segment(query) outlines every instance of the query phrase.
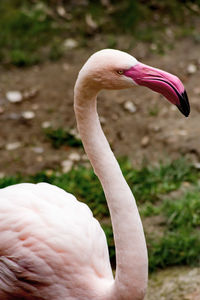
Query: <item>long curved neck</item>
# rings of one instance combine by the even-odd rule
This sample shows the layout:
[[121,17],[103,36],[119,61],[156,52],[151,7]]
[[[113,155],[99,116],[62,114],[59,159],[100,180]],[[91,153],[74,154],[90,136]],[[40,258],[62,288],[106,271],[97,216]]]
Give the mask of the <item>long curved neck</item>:
[[116,251],[116,260],[117,266],[113,292],[111,298],[114,299],[139,300],[143,299],[147,283],[148,271],[148,263],[145,239],[143,229],[135,200],[130,189],[123,176],[117,161],[114,156],[107,141],[100,124],[97,112],[96,103],[96,99],[97,91],[86,89],[86,86],[78,79],[75,88],[75,98],[74,107],[78,128],[85,150],[97,176],[102,184],[109,208],[113,228]]

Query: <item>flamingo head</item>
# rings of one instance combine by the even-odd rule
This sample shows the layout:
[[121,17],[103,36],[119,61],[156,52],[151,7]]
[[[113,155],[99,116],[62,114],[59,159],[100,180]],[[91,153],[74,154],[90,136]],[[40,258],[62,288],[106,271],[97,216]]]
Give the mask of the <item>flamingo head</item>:
[[91,56],[83,67],[80,72],[81,77],[87,78],[87,85],[89,83],[91,88],[99,90],[102,89],[120,89],[129,88],[138,85],[145,86],[156,92],[162,94],[168,101],[177,106],[180,111],[187,117],[190,112],[190,107],[187,94],[182,83],[178,77],[162,70],[155,68],[149,66],[139,62],[136,58],[122,51],[110,49],[105,49],[95,53]]

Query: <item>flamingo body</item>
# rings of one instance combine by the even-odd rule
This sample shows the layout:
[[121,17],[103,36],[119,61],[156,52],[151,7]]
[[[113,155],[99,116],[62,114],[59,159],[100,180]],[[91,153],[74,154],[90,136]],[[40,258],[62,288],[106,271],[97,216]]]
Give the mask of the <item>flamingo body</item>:
[[138,85],[143,85],[162,94],[170,101],[177,106],[184,115],[188,117],[190,109],[188,99],[182,83],[176,76],[140,63],[135,58],[128,54],[117,50],[106,49],[96,53],[90,57],[80,71],[75,85],[74,96],[74,108],[79,132],[86,152],[96,174],[102,184],[112,221],[116,252],[116,274],[114,279],[112,274],[105,235],[98,222],[93,216],[89,208],[84,204],[77,201],[75,197],[59,188],[45,183],[35,184],[20,184],[5,188],[0,190],[0,300],[143,300],[147,286],[148,272],[148,259],[145,238],[141,221],[133,194],[125,180],[118,164],[104,134],[99,121],[96,104],[97,93],[102,89],[115,89],[132,88]]
[[[0,252],[0,299],[6,299],[4,293],[12,295],[28,296],[30,292],[33,300],[40,296],[44,299],[77,299],[101,299],[98,292],[102,284],[111,284],[113,280],[109,259],[108,250],[105,235],[97,220],[93,216],[91,211],[87,205],[76,200],[74,196],[55,186],[45,183],[34,184],[24,183],[11,186],[0,190],[0,241],[1,245]],[[87,297],[83,296],[87,290]],[[33,282],[36,287],[38,288],[33,288]]]

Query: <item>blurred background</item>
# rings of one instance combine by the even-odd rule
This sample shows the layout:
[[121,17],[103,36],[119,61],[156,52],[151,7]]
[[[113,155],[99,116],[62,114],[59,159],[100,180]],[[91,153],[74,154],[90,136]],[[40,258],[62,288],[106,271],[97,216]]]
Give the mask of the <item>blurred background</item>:
[[107,236],[112,264],[115,269],[115,251],[108,211],[100,184],[93,172],[85,154],[77,131],[73,108],[73,88],[78,72],[85,61],[93,52],[105,48],[114,48],[128,52],[142,62],[166,70],[180,77],[186,88],[191,106],[191,114],[189,118],[184,118],[177,109],[156,93],[141,87],[134,90],[100,92],[98,108],[102,126],[112,148],[120,163],[124,174],[137,200],[145,230],[149,254],[150,283],[147,299],[180,300],[200,300],[200,154],[199,123],[200,100],[200,1],[134,0],[102,0],[96,1],[88,0],[44,1],[0,0],[0,187],[24,181],[36,182],[46,181],[57,185],[76,195],[78,199],[87,203],[101,223]]

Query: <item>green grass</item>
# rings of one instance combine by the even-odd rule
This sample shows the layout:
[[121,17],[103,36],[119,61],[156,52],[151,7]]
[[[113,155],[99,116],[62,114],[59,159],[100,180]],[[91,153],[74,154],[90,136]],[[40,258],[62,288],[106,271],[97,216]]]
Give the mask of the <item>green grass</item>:
[[44,132],[46,136],[51,143],[53,147],[57,149],[64,145],[66,145],[72,147],[82,147],[82,143],[80,139],[76,138],[74,135],[69,132],[69,130],[65,130],[62,128],[52,129],[54,128],[48,128],[44,130]]
[[[147,218],[154,218],[154,216],[161,216],[163,220],[162,225],[163,235],[158,235],[156,231],[150,232],[146,230],[146,234],[149,256],[149,265],[150,271],[169,266],[177,265],[200,264],[200,187],[198,182],[200,177],[200,173],[189,163],[182,158],[166,164],[161,164],[156,167],[144,167],[134,170],[127,159],[121,159],[120,164],[125,177],[129,184],[136,198],[143,221]],[[108,222],[109,214],[102,188],[92,169],[79,166],[66,174],[49,173],[44,171],[34,175],[25,177],[21,176],[6,177],[0,179],[0,188],[25,181],[35,183],[43,181],[56,185],[75,195],[80,200],[89,205],[93,212],[94,216],[100,220],[107,236],[111,260],[113,267],[115,264],[115,250],[112,229],[110,223]],[[176,197],[169,194],[173,191],[178,191]],[[187,192],[185,186],[191,186]]]
[[190,264],[195,265],[200,265],[200,186],[198,185],[191,188],[189,192],[188,191],[177,197],[167,198],[159,202],[156,207],[151,203],[146,204],[141,210],[142,217],[150,217],[159,215],[163,217],[163,236],[158,238],[155,233],[153,233],[147,237],[149,248],[150,270],[153,271],[158,268],[162,268],[174,265],[186,265]]
[[[124,50],[128,50],[138,40],[155,45],[153,52],[163,54],[167,48],[173,47],[173,43],[166,34],[166,29],[172,29],[175,38],[185,36],[192,36],[196,42],[199,42],[199,34],[193,19],[200,9],[199,1],[186,1],[182,2],[178,0],[166,1],[151,0],[147,2],[127,0],[120,1],[112,0],[110,8],[105,8],[101,2],[89,0],[87,5],[76,5],[73,1],[63,0],[62,4],[67,13],[68,17],[64,18],[58,14],[56,1],[48,1],[42,0],[38,1],[18,0],[2,0],[0,3],[0,62],[6,65],[14,64],[19,67],[23,67],[28,66],[42,62],[46,60],[56,60],[63,56],[65,50],[63,46],[64,39],[73,38],[77,40],[80,46],[87,46],[91,40],[96,35],[106,37],[104,47],[109,47],[118,48],[118,36],[128,35],[130,43],[130,45],[121,46]],[[86,17],[88,14],[97,25],[97,29],[91,29]]]
[[[62,31],[62,26],[58,27],[54,25],[54,20],[48,12],[47,7],[41,2],[38,4],[30,4],[30,1],[2,0],[0,3],[0,12],[1,16],[0,21],[0,47],[1,51],[0,56],[2,62],[6,64],[13,64],[19,67],[28,66],[38,63],[46,57],[53,59],[57,58],[60,51],[59,48],[62,40],[59,37]],[[46,47],[50,44],[50,48]]]
[[168,200],[164,201],[163,205],[162,210],[165,215],[167,219],[167,224],[169,229],[171,230],[175,230],[184,226],[186,226],[191,229],[200,227],[200,189],[198,186],[197,188],[190,192],[185,194],[184,196],[179,199],[174,199],[170,201]]
[[190,229],[187,229],[187,226],[183,226],[179,230],[166,232],[163,237],[157,240],[156,238],[152,239],[147,239],[148,243],[149,261],[149,267],[151,272],[159,268],[165,268],[169,266],[182,265],[189,265],[200,266],[200,232],[194,232]]
[[[193,168],[190,164],[186,163],[184,159],[180,158],[182,159],[175,160],[169,163],[163,164],[162,163],[157,167],[144,167],[138,170],[132,170],[131,166],[126,165],[124,173],[130,186],[133,188],[135,197],[140,203],[145,201],[149,201],[153,203],[160,200],[160,196],[166,194],[170,192],[178,189],[184,181],[193,183],[197,183],[197,178],[198,171]],[[122,167],[123,170],[123,164]]]

